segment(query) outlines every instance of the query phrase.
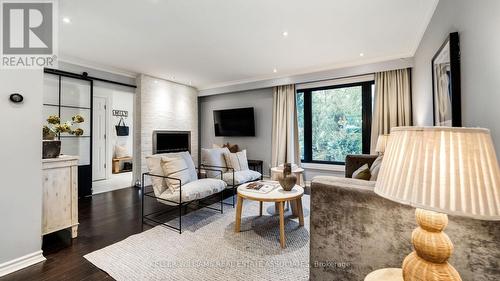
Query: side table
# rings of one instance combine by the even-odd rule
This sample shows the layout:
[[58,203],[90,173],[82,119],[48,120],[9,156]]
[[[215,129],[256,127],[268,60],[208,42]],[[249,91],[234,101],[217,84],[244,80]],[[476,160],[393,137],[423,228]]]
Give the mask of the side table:
[[[304,178],[303,173],[304,175],[304,169],[300,167],[292,167],[292,173],[296,175],[297,179],[297,185],[304,186]],[[271,168],[271,179],[274,180],[278,180],[279,174],[280,176],[283,172],[283,167],[281,166],[279,167],[275,167]]]
[[263,174],[263,161],[261,160],[247,160],[249,168],[253,170],[261,173],[262,176]]

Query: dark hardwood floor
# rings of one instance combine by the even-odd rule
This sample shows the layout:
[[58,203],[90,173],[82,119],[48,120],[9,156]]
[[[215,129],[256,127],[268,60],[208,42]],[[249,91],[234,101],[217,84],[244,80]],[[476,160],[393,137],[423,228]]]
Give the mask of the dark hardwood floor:
[[[114,280],[110,276],[83,258],[84,255],[124,239],[129,236],[143,231],[141,220],[141,201],[140,190],[135,188],[128,188],[79,199],[79,222],[78,237],[72,240],[69,231],[64,230],[44,237],[42,246],[43,254],[47,259],[46,261],[2,277],[0,281],[17,280]],[[144,225],[145,230],[151,227]]]

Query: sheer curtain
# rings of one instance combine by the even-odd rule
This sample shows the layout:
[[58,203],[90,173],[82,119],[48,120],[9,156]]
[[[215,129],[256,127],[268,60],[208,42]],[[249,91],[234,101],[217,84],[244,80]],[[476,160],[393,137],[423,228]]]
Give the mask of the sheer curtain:
[[276,86],[273,91],[273,108],[272,131],[272,156],[271,163],[273,167],[277,166],[284,163],[294,163],[300,166],[300,158],[298,134],[298,126],[296,102],[295,95],[295,85]]
[[375,73],[375,92],[374,111],[372,120],[371,141],[371,153],[374,154],[377,141],[379,135],[384,135],[389,134],[392,127],[401,126],[412,126],[411,81],[411,69],[402,69]]

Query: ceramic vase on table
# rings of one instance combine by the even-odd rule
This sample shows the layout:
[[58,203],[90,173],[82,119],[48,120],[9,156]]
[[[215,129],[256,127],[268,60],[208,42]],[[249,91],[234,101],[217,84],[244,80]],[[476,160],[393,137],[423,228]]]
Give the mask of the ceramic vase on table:
[[285,191],[291,191],[294,186],[295,186],[297,181],[297,177],[293,174],[292,173],[292,165],[289,163],[285,163],[284,166],[283,171],[283,175],[279,176],[278,180],[280,184]]
[[61,141],[59,140],[43,140],[42,153],[42,158],[45,159],[55,158],[59,157],[61,149]]
[[55,134],[51,133],[45,133],[45,131],[43,135],[42,146],[42,159],[48,159],[55,158],[59,157],[61,150],[61,140],[57,139]]

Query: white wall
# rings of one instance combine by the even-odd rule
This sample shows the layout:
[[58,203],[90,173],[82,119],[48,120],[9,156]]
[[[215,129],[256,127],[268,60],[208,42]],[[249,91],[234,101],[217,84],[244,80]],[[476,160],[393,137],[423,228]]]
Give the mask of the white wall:
[[[238,144],[240,149],[247,149],[247,156],[249,159],[264,160],[263,169],[265,175],[270,175],[271,151],[272,117],[273,91],[271,87],[257,90],[212,96],[203,97],[199,97],[201,146],[203,148],[211,148],[213,144],[223,144],[229,142],[232,144]],[[254,106],[256,137],[215,137],[213,115],[214,110],[238,108]]]
[[462,115],[463,125],[469,127],[485,127],[490,129],[496,147],[497,155],[500,151],[500,128],[498,108],[500,104],[500,96],[498,84],[500,72],[500,38],[498,34],[500,23],[500,0],[483,0],[479,1],[461,0],[440,0],[435,12],[418,48],[414,58],[414,67],[412,75],[414,118],[415,125],[433,125],[433,120],[431,60],[449,33],[458,31],[460,39],[461,61],[462,105]]
[[[112,165],[111,163],[114,156],[114,149],[116,144],[126,147],[128,153],[132,156],[134,151],[134,113],[135,93],[135,89],[127,87],[101,82],[94,82],[94,96],[106,98],[108,102],[107,118],[108,122],[107,135],[108,137],[106,157],[106,163],[108,168],[106,177],[109,178],[111,175]],[[117,136],[115,128],[121,118],[112,115],[112,110],[123,110],[128,111],[128,117],[123,119],[128,127],[130,132],[129,136]]]
[[[247,83],[200,91],[200,141],[201,147],[211,147],[213,143],[223,143],[228,142],[237,144],[242,148],[247,148],[249,159],[259,159],[264,161],[264,174],[269,176],[270,172],[272,131],[272,85],[279,85],[289,83],[302,83],[298,86],[311,82],[313,87],[316,83],[329,82],[333,84],[340,79],[346,83],[353,77],[370,77],[369,75],[377,72],[409,67],[413,66],[413,59],[409,58],[343,68],[326,71],[252,83]],[[214,137],[212,110],[217,109],[245,107],[256,107],[256,126],[257,134],[256,138]],[[316,176],[326,175],[343,177],[345,173],[344,167],[340,165],[331,165],[304,163],[302,165],[305,169],[305,180],[309,181]],[[232,90],[239,90],[234,92],[226,93]],[[250,90],[240,90],[241,89],[252,89]]]
[[140,178],[141,173],[147,171],[145,157],[152,154],[152,135],[154,130],[168,130],[191,131],[191,153],[194,161],[197,163],[198,155],[198,101],[197,97],[198,93],[196,89],[191,87],[160,79],[141,74],[137,79],[138,85],[136,100],[135,115],[135,133],[136,131],[135,144],[134,167],[141,167],[140,169],[134,168],[134,176],[136,180]]
[[[5,274],[7,262],[36,252],[41,258],[41,222],[42,200],[41,138],[42,108],[43,82],[43,74],[41,70],[0,70],[0,122],[1,134],[0,157],[0,174],[2,195],[0,197],[0,275]],[[15,92],[22,94],[25,98],[23,104],[14,104],[9,101],[9,95]]]

